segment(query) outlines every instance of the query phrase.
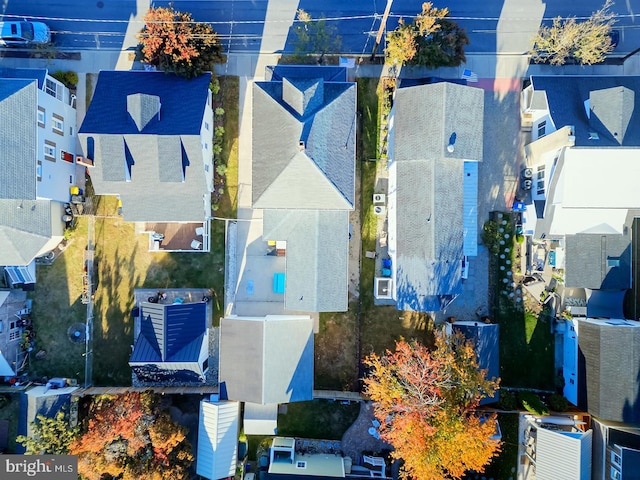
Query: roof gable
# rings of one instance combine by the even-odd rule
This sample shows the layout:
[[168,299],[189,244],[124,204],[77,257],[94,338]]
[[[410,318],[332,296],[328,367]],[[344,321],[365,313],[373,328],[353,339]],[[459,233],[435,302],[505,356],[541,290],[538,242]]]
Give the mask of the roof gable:
[[[29,264],[51,238],[53,234],[52,208],[56,208],[59,204],[55,204],[48,200],[16,200],[0,199],[0,265],[7,265],[16,266]],[[60,224],[60,235],[62,235],[62,225]],[[58,207],[59,212],[63,210]]]
[[589,95],[590,110],[589,123],[598,131],[606,130],[620,146],[622,145],[634,111],[635,99],[635,92],[623,86],[618,86],[604,89],[591,91]]
[[[210,73],[193,79],[185,79],[172,74],[161,72],[131,71],[102,71],[99,75],[94,94],[79,132],[94,134],[136,134],[144,130],[143,134],[172,135],[199,135],[209,93]],[[161,103],[162,109],[158,118],[154,118],[159,108]]]
[[136,93],[127,95],[127,110],[132,119],[137,127],[138,131],[142,131],[153,118],[157,115],[158,122],[160,119],[160,97],[156,95],[152,95],[140,93]]
[[[339,208],[352,209],[354,204],[355,186],[355,122],[356,92],[354,83],[329,83],[316,79],[294,79],[277,82],[255,82],[253,92],[253,152],[252,185],[255,208]],[[319,189],[318,193],[323,194],[327,182],[319,180],[319,176],[313,175],[314,182],[310,185],[305,177],[291,178],[287,167],[301,168],[298,162],[301,149],[306,157],[311,160],[336,191],[335,200],[327,204],[324,198],[313,202],[314,188]],[[264,201],[263,194],[277,181],[282,186],[277,177],[283,174],[289,177],[290,188],[272,189],[269,204]],[[309,192],[306,199],[291,195],[291,191],[305,191]]]
[[296,154],[273,182],[267,188],[261,196],[254,200],[254,208],[270,208],[275,209],[288,207],[294,204],[297,208],[314,209],[348,209],[353,208],[320,169],[316,163],[311,160],[305,151],[301,150]]
[[198,360],[200,349],[206,328],[206,303],[202,302],[166,305],[162,304],[143,302],[140,307],[141,311],[141,332],[137,339],[130,361],[135,362],[147,362],[194,361]]

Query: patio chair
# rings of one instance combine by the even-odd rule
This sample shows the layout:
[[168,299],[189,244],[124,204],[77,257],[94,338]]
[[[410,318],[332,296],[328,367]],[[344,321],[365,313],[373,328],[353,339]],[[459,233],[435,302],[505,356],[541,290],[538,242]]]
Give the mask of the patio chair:
[[202,242],[196,239],[193,239],[191,243],[191,248],[197,250],[201,250],[202,248]]
[[204,227],[197,227],[195,230],[196,235],[199,236],[203,236],[204,232]]

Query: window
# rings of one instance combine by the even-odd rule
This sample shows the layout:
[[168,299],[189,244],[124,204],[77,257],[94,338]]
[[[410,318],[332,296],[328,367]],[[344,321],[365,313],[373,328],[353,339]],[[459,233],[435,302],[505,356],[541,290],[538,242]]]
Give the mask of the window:
[[64,135],[64,118],[54,113],[52,117],[52,128],[53,132],[60,135]]
[[611,463],[619,467],[621,467],[621,458],[616,452],[612,451],[611,452]]
[[20,330],[17,325],[17,322],[13,321],[10,322],[9,341],[11,341],[16,340],[20,338],[21,334],[20,335]]
[[306,461],[297,461],[296,464],[296,468],[301,469],[306,469]]
[[72,126],[70,127],[69,128],[69,135],[72,136],[74,135],[74,131]]
[[546,121],[545,121],[538,123],[538,137],[541,137],[545,135],[546,131]]
[[44,128],[46,124],[46,112],[44,108],[39,106],[38,105],[37,118],[38,126],[42,128]]
[[51,161],[56,161],[56,144],[48,140],[45,140],[44,151],[45,159]]
[[208,122],[205,122],[205,129],[208,130],[209,130],[209,126]]
[[62,99],[62,87],[53,80],[48,78],[45,81],[45,92],[50,95],[60,100]]
[[611,466],[610,469],[610,479],[615,480],[621,480],[622,478],[621,474],[615,467]]
[[37,181],[42,181],[42,161],[38,160],[37,163]]

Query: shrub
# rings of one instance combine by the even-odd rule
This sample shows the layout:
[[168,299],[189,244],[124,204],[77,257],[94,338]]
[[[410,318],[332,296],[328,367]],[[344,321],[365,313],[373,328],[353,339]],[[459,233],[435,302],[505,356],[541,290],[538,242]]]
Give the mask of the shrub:
[[549,409],[534,392],[519,392],[518,397],[521,403],[523,408],[524,408],[531,413],[542,416],[549,414]]
[[500,392],[500,396],[498,404],[499,408],[509,411],[518,409],[518,405],[516,397],[512,392],[501,390]]
[[213,78],[210,83],[210,85],[209,87],[212,92],[213,95],[217,95],[219,93],[220,89],[220,83],[218,79],[219,78]]
[[223,116],[225,114],[225,110],[221,107],[217,107],[214,112],[216,116]]
[[519,234],[517,234],[515,239],[517,244],[523,244],[525,239],[525,237],[523,235]]
[[78,76],[76,72],[72,71],[67,71],[57,70],[50,75],[62,83],[68,88],[76,88],[78,81]]
[[222,126],[217,126],[216,128],[215,126],[214,134],[215,138],[221,137],[224,135],[225,131],[224,127]]
[[499,243],[502,238],[502,236],[499,230],[499,225],[496,221],[488,220],[483,226],[482,241],[488,249],[492,255],[498,255],[500,252],[500,245]]
[[550,409],[557,412],[565,412],[568,408],[568,400],[562,395],[554,394],[549,397],[548,403],[549,402]]
[[216,143],[214,143],[213,148],[213,152],[214,156],[219,156],[222,152],[222,146]]
[[216,172],[219,176],[223,176],[226,174],[227,170],[227,166],[223,164],[219,164],[216,168]]

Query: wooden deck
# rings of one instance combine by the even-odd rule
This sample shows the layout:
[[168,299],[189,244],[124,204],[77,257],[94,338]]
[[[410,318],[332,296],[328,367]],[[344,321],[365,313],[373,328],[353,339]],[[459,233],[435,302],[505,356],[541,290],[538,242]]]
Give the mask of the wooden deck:
[[[163,239],[155,249],[154,242],[150,239],[150,250],[171,251],[196,251],[201,250],[208,251],[208,243],[204,238],[208,233],[208,228],[202,223],[146,223],[144,231],[150,233],[155,232],[164,236]],[[202,244],[199,249],[192,248],[192,240],[196,240]],[[196,235],[196,228],[204,228],[204,235]]]

